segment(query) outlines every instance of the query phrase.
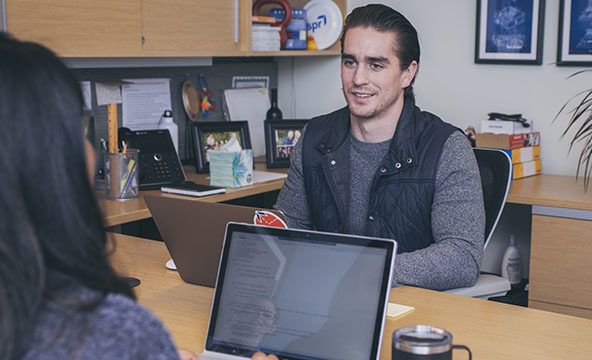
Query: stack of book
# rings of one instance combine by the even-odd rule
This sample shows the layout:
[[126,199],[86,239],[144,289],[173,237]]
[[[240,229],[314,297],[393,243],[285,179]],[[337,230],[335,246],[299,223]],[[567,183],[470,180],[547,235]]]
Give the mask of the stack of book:
[[541,174],[540,143],[540,132],[526,132],[528,133],[511,134],[476,133],[476,147],[497,148],[506,151],[512,160],[513,166],[513,179],[518,179],[530,176]]

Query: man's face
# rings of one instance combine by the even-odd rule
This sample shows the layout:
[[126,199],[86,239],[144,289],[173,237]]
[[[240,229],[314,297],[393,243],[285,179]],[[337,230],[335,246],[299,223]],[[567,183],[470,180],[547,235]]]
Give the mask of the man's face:
[[357,27],[348,30],[344,42],[341,69],[343,92],[353,118],[359,121],[384,117],[390,117],[398,102],[402,107],[404,88],[410,84],[415,74],[416,66],[415,62],[404,71],[400,71],[400,62],[395,53],[395,45],[396,35],[392,32],[380,32],[372,28],[364,27]]

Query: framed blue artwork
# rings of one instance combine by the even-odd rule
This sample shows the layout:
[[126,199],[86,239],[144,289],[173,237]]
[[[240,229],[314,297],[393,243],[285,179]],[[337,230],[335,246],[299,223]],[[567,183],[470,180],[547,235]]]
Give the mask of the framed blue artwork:
[[477,0],[475,63],[503,64],[531,64],[540,65],[542,60],[545,0]]
[[586,0],[560,0],[560,6],[559,29],[558,42],[557,65],[562,66],[592,66],[592,1]]

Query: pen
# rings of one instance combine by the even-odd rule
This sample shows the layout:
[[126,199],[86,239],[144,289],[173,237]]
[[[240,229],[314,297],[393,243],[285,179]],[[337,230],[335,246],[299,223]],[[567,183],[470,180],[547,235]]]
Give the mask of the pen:
[[106,140],[104,138],[100,138],[100,141],[102,152],[103,150],[106,154],[108,150],[107,151],[107,147]]
[[126,184],[130,182],[130,178],[132,177],[132,170],[134,170],[135,165],[135,161],[134,159],[130,159],[127,167],[127,171],[126,173],[122,178],[122,180],[120,186],[120,194],[122,194],[124,190]]
[[[135,174],[137,169],[137,165],[133,163],[132,167],[133,166],[130,172],[129,173],[124,185],[123,190],[120,194],[120,199],[125,199],[133,181],[135,177]],[[134,159],[130,160],[130,163],[134,161],[132,160]]]

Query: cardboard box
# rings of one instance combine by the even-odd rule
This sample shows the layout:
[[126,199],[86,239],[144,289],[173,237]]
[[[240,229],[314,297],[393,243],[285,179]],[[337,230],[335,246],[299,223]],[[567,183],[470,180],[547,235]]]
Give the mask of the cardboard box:
[[481,120],[481,133],[506,134],[514,134],[527,133],[532,132],[532,121],[526,121],[530,126],[525,128],[522,123],[518,122],[511,121],[493,120]]
[[540,145],[537,146],[518,148],[519,149],[503,150],[508,154],[512,160],[512,164],[527,162],[535,160],[540,159]]
[[542,164],[540,159],[537,160],[526,162],[515,164],[513,166],[513,178],[514,180],[530,176],[537,175],[541,173]]
[[479,147],[504,149],[507,150],[540,145],[540,132],[530,132],[532,133],[515,134],[511,135],[505,134],[477,133],[476,136],[476,146]]

